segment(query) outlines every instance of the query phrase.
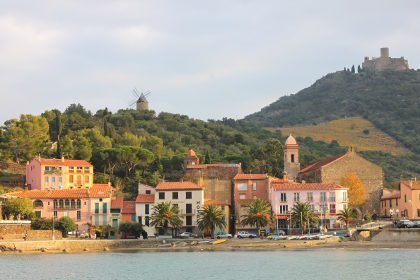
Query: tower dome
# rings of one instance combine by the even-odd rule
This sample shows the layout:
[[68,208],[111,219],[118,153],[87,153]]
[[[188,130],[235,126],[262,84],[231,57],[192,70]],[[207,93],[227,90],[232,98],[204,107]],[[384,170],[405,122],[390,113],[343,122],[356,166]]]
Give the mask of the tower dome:
[[297,145],[296,139],[291,135],[293,134],[290,134],[285,143],[285,145]]

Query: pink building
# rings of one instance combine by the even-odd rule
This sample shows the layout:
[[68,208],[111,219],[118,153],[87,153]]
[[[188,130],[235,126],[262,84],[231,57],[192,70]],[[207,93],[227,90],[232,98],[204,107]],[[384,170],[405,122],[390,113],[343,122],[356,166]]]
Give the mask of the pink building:
[[269,199],[278,224],[278,228],[282,229],[286,229],[290,227],[290,218],[293,207],[296,202],[305,202],[309,204],[324,226],[328,226],[328,228],[337,228],[342,227],[336,218],[338,213],[342,210],[346,209],[348,205],[347,192],[347,188],[341,186],[336,184],[310,183],[285,183],[282,181],[273,181],[270,183],[269,194]]
[[93,166],[88,162],[84,160],[68,160],[63,158],[61,159],[47,159],[38,157],[27,163],[26,168],[26,183],[29,189],[34,190],[36,189],[41,190],[57,189],[90,188],[93,186]]
[[[112,187],[109,185],[94,185],[89,189],[74,189],[52,190],[26,190],[8,194],[13,197],[23,197],[33,200],[34,210],[37,217],[49,219],[53,217],[57,219],[66,216],[72,218],[77,225],[80,232],[88,232],[88,224],[99,225],[106,225],[108,222],[110,208],[110,204],[112,192]],[[100,223],[98,217],[102,216],[102,220]],[[98,224],[94,222],[98,220]]]

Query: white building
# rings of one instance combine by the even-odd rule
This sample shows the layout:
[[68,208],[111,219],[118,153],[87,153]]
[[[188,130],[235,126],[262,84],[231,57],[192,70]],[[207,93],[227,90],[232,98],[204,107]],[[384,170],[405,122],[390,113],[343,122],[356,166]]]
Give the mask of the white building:
[[136,211],[137,221],[142,224],[143,230],[145,230],[146,231],[148,236],[154,236],[156,232],[155,228],[154,227],[150,227],[151,218],[150,218],[152,213],[155,199],[155,194],[148,194],[140,193],[137,195],[136,202]]
[[156,188],[155,200],[155,205],[164,202],[170,202],[174,205],[177,205],[182,216],[183,222],[183,226],[180,230],[180,232],[186,231],[196,233],[198,233],[197,222],[199,210],[203,209],[204,205],[204,193],[203,189],[196,184],[191,182],[165,182],[159,184]]

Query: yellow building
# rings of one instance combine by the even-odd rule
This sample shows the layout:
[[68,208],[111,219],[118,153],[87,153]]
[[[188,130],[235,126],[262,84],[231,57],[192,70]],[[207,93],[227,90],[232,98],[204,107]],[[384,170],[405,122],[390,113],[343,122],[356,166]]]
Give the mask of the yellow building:
[[63,158],[59,159],[46,159],[38,157],[26,164],[26,183],[29,189],[38,189],[42,190],[59,189],[91,188],[93,185],[93,166],[88,162],[84,160],[67,160]]
[[214,234],[216,235],[219,233],[229,233],[230,225],[230,205],[226,203],[220,201],[212,200],[206,200],[205,202],[205,206],[208,205],[215,205],[219,207],[220,207],[224,214],[224,219],[226,223],[226,224],[225,228],[216,228]]

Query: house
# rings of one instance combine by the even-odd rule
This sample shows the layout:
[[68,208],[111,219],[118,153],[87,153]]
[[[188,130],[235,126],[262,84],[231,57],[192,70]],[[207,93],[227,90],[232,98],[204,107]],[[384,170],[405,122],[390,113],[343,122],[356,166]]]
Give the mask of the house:
[[229,233],[230,229],[230,205],[224,202],[213,200],[207,200],[204,202],[204,206],[209,205],[214,205],[220,208],[224,215],[223,219],[226,223],[226,227],[222,228],[217,227],[214,232],[215,236],[216,235],[219,233]]
[[110,211],[111,219],[110,225],[114,228],[118,229],[120,224],[122,221],[122,214],[123,202],[124,198],[121,196],[119,197],[113,197],[111,200],[111,207]]
[[93,185],[93,166],[88,162],[84,160],[68,160],[63,158],[59,159],[47,159],[38,157],[27,163],[26,166],[26,182],[28,189],[36,190],[63,189],[86,188],[91,188]]
[[340,184],[343,178],[350,173],[353,173],[359,177],[363,185],[366,189],[366,200],[362,207],[364,213],[368,212],[371,214],[380,214],[380,198],[383,186],[384,178],[382,167],[371,162],[358,155],[354,149],[355,148],[350,147],[347,152],[340,155],[315,162],[305,167],[299,172],[298,179],[301,182],[331,184]]
[[321,183],[299,183],[279,181],[274,181],[270,183],[269,193],[269,197],[277,224],[277,228],[282,229],[286,229],[291,228],[291,218],[292,210],[296,202],[304,202],[308,203],[317,216],[318,215],[320,219],[320,224],[329,228],[340,228],[341,224],[337,220],[337,214],[348,207],[347,188],[346,188],[334,183],[327,184]]
[[[156,205],[163,202],[169,202],[178,207],[183,220],[183,227],[179,230],[195,233],[199,233],[197,223],[199,212],[204,206],[204,193],[203,188],[192,182],[187,182],[164,182],[157,185],[154,203]],[[159,234],[166,234],[160,229]]]
[[270,181],[270,177],[266,174],[237,174],[234,178],[234,192],[235,222],[236,232],[240,231],[245,230],[256,233],[256,229],[249,225],[245,226],[241,224],[241,220],[242,216],[247,214],[247,207],[251,202],[257,198],[268,201],[268,190]]
[[155,228],[150,226],[151,217],[155,199],[155,194],[149,194],[139,193],[137,196],[135,203],[136,203],[136,215],[139,223],[142,224],[143,230],[145,230],[146,231],[148,236],[154,236],[155,234]]
[[400,213],[399,205],[401,200],[401,192],[398,190],[386,188],[384,188],[383,191],[381,198],[381,202],[380,207],[381,208],[380,215],[382,217],[390,218],[390,217],[394,218],[398,218],[405,213],[402,212]]
[[123,207],[121,212],[122,218],[122,222],[136,222],[137,218],[136,217],[136,201],[123,201]]
[[66,216],[72,218],[77,225],[80,232],[88,232],[88,224],[97,225],[105,225],[108,223],[109,211],[108,205],[110,204],[112,193],[112,187],[109,185],[92,184],[94,185],[89,189],[36,190],[26,190],[17,192],[9,193],[10,197],[20,197],[32,200],[35,214],[39,218],[44,218],[49,219],[53,217],[59,219]]

